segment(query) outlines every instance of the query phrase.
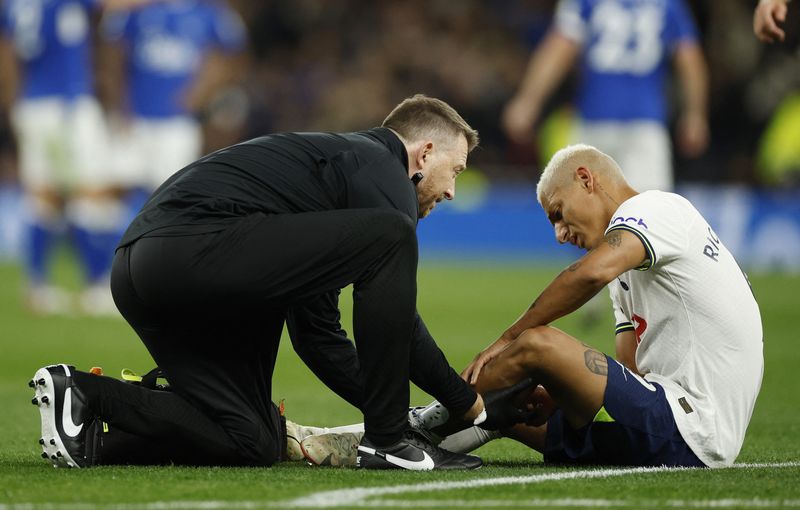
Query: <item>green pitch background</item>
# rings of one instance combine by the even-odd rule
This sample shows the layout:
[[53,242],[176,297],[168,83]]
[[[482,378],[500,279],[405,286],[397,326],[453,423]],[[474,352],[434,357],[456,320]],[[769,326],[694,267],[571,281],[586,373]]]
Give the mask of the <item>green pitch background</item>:
[[[0,510],[38,508],[84,510],[103,508],[138,509],[280,507],[290,500],[326,490],[470,480],[501,477],[554,474],[558,478],[571,469],[543,467],[540,456],[509,440],[496,441],[478,450],[487,464],[481,471],[465,473],[362,472],[350,469],[312,468],[295,462],[262,469],[158,467],[104,467],[87,470],[55,470],[39,457],[39,419],[26,382],[39,366],[66,361],[84,369],[101,364],[108,375],[118,375],[122,367],[144,372],[152,367],[152,360],[122,319],[32,318],[20,302],[21,276],[15,265],[0,265]],[[644,473],[624,476],[559,480],[530,484],[415,492],[376,497],[360,506],[432,508],[481,507],[603,506],[608,507],[708,506],[743,507],[800,506],[800,466]],[[422,265],[419,278],[419,308],[428,326],[454,366],[460,368],[522,312],[542,288],[557,274],[558,268],[492,266],[488,263],[462,266],[431,263]],[[800,378],[796,376],[800,358],[796,323],[800,309],[800,276],[771,275],[751,277],[764,316],[766,371],[761,394],[738,463],[800,462]],[[274,399],[285,398],[288,418],[303,424],[332,426],[361,420],[357,412],[322,386],[296,358],[288,341],[283,343],[274,381]],[[557,326],[599,349],[613,354],[612,319],[610,315],[591,327],[578,316],[562,319]],[[59,278],[73,288],[77,278],[68,257],[59,262]],[[412,404],[426,404],[430,399],[416,389],[412,392]],[[346,330],[349,323],[349,304],[343,292]],[[336,496],[324,500],[335,505]]]

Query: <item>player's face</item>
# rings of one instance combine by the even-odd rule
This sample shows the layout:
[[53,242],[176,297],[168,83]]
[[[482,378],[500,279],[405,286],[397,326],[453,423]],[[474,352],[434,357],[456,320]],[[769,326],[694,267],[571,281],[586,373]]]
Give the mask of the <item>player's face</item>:
[[576,180],[558,188],[547,196],[543,201],[543,207],[551,223],[554,227],[556,238],[559,243],[569,243],[588,251],[598,245],[603,240],[606,223],[603,219],[602,210],[602,205],[595,194],[588,193]]
[[468,151],[468,142],[462,133],[455,142],[448,145],[433,145],[431,149],[425,156],[424,164],[421,170],[424,176],[417,186],[417,190],[419,205],[419,217],[423,218],[429,214],[437,204],[443,200],[451,200],[455,198],[455,181],[458,175],[465,170]]

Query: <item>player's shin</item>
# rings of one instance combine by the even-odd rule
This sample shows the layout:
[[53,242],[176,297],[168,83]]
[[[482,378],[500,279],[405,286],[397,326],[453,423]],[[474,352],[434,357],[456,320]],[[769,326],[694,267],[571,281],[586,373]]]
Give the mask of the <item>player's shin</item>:
[[453,416],[443,405],[436,401],[423,408],[416,408],[410,411],[409,421],[413,427],[423,429],[437,441],[452,435],[476,425],[487,430],[499,430],[527,420],[527,412],[518,405],[518,399],[526,393],[533,385],[532,380],[526,379],[512,386],[487,392],[483,397],[484,405],[484,411],[474,420],[466,420],[459,416]]

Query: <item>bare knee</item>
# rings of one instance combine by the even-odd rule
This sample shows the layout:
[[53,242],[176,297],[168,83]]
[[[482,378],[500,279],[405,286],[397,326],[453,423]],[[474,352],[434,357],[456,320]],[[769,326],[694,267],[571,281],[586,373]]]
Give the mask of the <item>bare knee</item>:
[[482,371],[475,387],[479,393],[512,385],[527,377],[531,377],[538,382],[545,373],[552,368],[548,366],[558,357],[558,349],[563,333],[553,328],[543,326],[526,330],[505,350],[496,358],[489,362]]
[[516,358],[530,370],[535,370],[543,366],[547,366],[552,358],[558,351],[559,338],[558,331],[548,326],[539,326],[524,331],[516,340],[517,347]]

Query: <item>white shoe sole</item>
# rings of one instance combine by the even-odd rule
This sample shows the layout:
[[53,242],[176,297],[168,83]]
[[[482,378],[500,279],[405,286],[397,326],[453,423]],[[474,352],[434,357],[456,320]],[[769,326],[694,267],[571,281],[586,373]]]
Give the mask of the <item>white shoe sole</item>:
[[[75,468],[80,467],[70,456],[58,432],[57,425],[56,400],[54,392],[54,386],[51,374],[46,368],[40,368],[33,377],[36,403],[39,409],[41,420],[41,437],[39,442],[43,450],[43,458],[47,457],[54,467]],[[44,384],[39,383],[43,378]],[[47,403],[43,402],[44,397]]]

